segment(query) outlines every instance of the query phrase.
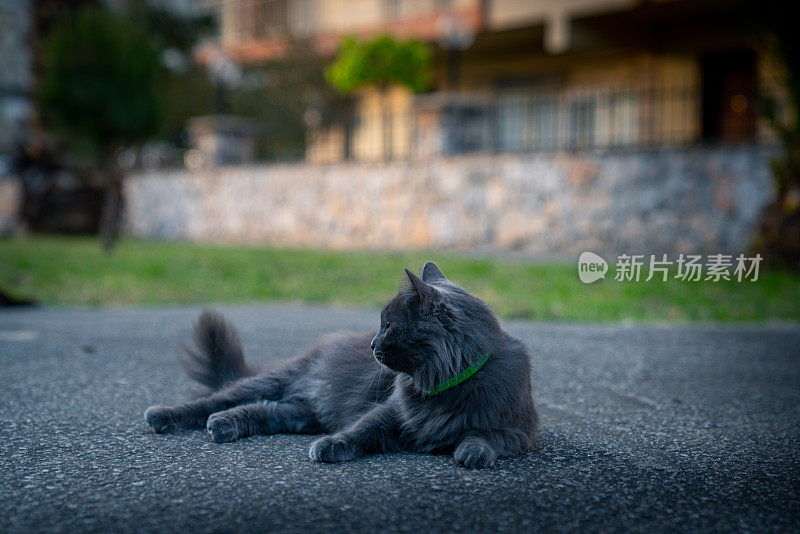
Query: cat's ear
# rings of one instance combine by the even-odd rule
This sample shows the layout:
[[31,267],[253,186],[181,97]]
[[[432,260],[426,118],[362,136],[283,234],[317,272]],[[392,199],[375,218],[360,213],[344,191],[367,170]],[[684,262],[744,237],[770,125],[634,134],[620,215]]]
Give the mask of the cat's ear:
[[444,281],[448,280],[446,278],[436,264],[428,260],[424,266],[422,272],[422,280],[428,283],[434,282],[438,280]]
[[424,312],[430,311],[431,309],[436,290],[431,286],[419,278],[406,268],[404,268],[405,272],[409,279],[412,285],[416,290],[420,298],[421,306],[421,310]]

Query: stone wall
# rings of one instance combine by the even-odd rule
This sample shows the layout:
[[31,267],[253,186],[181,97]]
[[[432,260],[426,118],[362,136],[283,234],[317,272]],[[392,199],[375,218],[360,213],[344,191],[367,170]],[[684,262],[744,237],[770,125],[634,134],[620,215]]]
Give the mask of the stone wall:
[[610,253],[745,252],[761,209],[772,197],[769,157],[775,149],[755,146],[572,154],[482,155],[454,157],[421,162],[262,165],[189,171],[154,172],[133,176],[126,181],[127,231],[139,237],[335,248],[448,248],[519,251],[530,254],[565,255],[587,250]]

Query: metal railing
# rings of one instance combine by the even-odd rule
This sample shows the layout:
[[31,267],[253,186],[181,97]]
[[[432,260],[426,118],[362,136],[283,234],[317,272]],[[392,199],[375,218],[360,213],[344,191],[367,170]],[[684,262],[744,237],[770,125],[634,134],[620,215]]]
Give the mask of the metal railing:
[[279,40],[308,37],[314,32],[315,18],[314,8],[311,0],[223,0],[212,5],[218,12],[221,23],[221,37],[224,45],[231,45],[259,41]]
[[349,124],[338,124],[310,132],[306,153],[307,159],[314,161],[334,161],[342,159],[369,160],[399,159],[484,152],[503,153],[572,150],[636,149],[685,146],[701,142],[703,130],[702,91],[698,85],[664,87],[615,87],[545,88],[499,91],[490,95],[426,95],[413,101],[406,107],[356,113]]

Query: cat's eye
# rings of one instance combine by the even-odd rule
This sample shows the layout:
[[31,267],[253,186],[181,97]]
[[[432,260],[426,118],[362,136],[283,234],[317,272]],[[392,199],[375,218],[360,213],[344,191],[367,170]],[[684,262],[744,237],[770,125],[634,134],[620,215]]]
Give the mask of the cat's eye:
[[390,323],[388,322],[386,322],[384,326],[387,330],[390,326]]

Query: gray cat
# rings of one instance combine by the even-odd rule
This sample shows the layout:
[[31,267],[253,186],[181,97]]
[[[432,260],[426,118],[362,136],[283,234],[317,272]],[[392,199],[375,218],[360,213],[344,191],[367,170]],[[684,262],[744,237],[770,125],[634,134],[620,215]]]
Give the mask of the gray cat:
[[213,441],[222,443],[253,435],[284,433],[330,434],[313,442],[308,453],[313,461],[338,462],[353,460],[366,454],[403,451],[453,454],[456,463],[472,469],[493,466],[497,458],[526,452],[533,447],[538,418],[532,401],[529,356],[525,345],[503,331],[487,304],[448,280],[433,262],[424,265],[421,279],[406,269],[409,282],[382,310],[379,331],[371,334],[338,333],[326,337],[307,354],[279,364],[276,368],[258,375],[245,364],[237,332],[217,313],[203,312],[195,329],[196,352],[189,352],[186,368],[192,378],[219,391],[179,406],[154,406],[145,411],[145,420],[158,433],[206,427]]

